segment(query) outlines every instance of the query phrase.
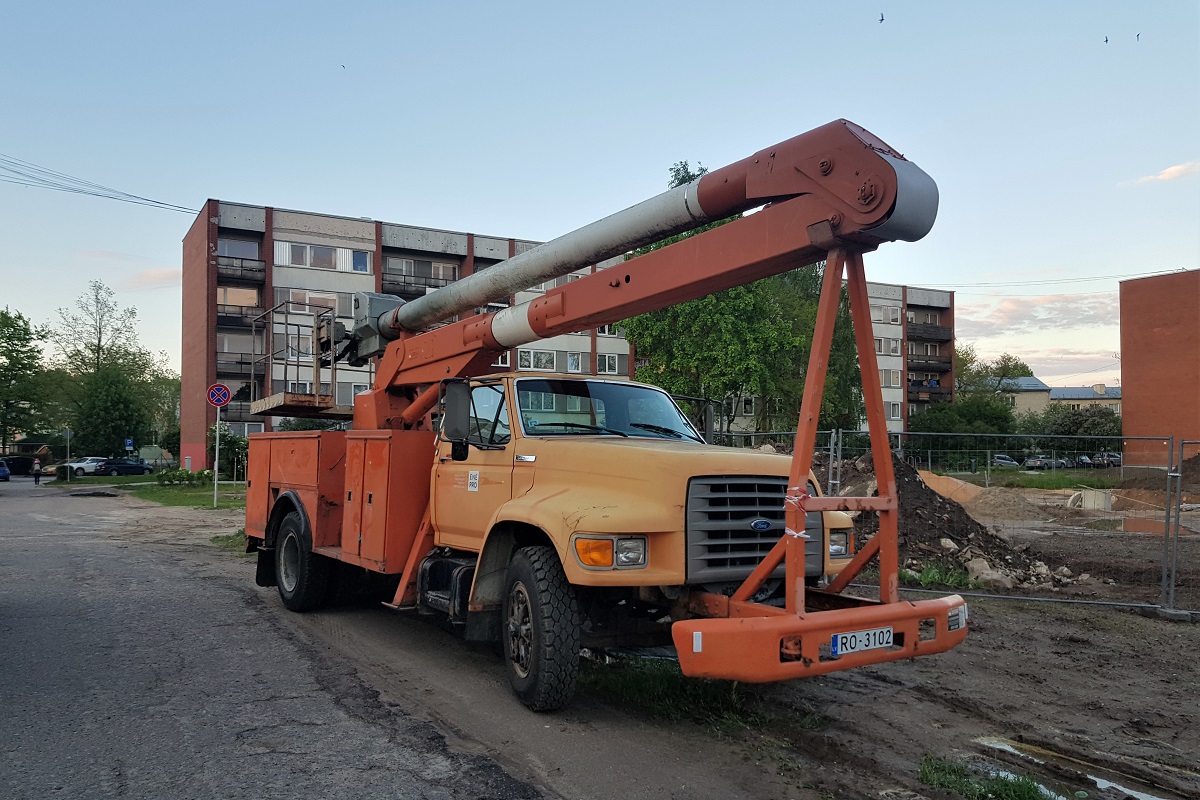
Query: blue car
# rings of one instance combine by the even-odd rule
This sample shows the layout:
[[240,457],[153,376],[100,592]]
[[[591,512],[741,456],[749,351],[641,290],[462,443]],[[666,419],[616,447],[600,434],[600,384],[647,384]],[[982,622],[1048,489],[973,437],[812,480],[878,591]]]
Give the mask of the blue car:
[[2,459],[0,459],[0,481],[10,482],[11,472],[6,462]]

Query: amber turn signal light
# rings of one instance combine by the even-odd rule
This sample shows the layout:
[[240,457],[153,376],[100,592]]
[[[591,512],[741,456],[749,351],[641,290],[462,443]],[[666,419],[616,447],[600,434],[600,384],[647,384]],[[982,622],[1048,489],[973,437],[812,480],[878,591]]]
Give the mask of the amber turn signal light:
[[611,539],[576,538],[574,543],[577,555],[581,563],[589,567],[612,567],[614,562],[613,543]]

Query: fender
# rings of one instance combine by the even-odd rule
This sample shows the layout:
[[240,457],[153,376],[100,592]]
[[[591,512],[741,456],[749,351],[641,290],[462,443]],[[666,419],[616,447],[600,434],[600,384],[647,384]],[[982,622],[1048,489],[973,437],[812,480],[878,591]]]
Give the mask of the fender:
[[290,489],[281,493],[276,499],[268,518],[264,543],[265,549],[273,549],[277,530],[283,517],[293,509],[299,513],[304,531],[309,534],[311,540],[312,531],[307,511],[301,499],[296,491]]

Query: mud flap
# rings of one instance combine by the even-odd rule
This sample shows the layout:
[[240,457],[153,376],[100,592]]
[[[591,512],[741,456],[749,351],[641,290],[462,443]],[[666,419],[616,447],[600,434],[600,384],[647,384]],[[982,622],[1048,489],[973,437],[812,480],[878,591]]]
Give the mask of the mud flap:
[[257,586],[264,587],[272,587],[277,585],[275,558],[274,557],[274,549],[266,549],[260,547],[257,551],[258,556],[257,561],[255,581]]

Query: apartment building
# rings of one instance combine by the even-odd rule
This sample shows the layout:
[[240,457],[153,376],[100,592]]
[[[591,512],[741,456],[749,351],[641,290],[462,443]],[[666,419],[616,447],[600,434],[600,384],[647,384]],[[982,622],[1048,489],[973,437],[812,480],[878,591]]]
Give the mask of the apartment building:
[[868,282],[867,287],[885,414],[889,431],[900,432],[906,430],[908,419],[934,403],[952,401],[954,392],[954,292]]
[[[181,464],[188,458],[194,470],[208,465],[206,436],[217,415],[207,401],[206,389],[215,382],[229,385],[234,400],[222,411],[222,419],[239,435],[272,429],[281,419],[250,414],[250,402],[282,391],[329,394],[337,406],[352,407],[354,395],[369,388],[373,381],[372,366],[354,368],[339,362],[334,372],[314,367],[313,328],[319,318],[335,319],[352,328],[354,292],[381,292],[412,300],[536,246],[536,242],[228,202],[212,199],[206,202],[183,240]],[[546,339],[502,354],[495,363],[497,370],[516,369],[629,377],[629,346],[616,330],[608,326]],[[508,303],[526,302],[545,290],[606,267],[607,263],[584,269],[472,313],[498,310]]]

